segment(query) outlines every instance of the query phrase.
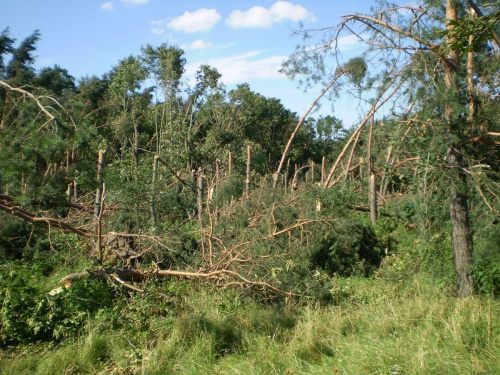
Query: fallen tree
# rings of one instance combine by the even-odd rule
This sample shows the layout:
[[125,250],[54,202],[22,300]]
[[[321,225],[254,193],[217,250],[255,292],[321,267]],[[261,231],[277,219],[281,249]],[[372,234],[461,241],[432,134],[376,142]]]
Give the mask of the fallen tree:
[[[256,281],[250,280],[234,271],[223,269],[210,272],[195,272],[172,270],[163,270],[157,269],[148,271],[144,270],[119,268],[101,268],[103,269],[89,270],[81,272],[67,275],[61,279],[61,283],[65,283],[65,287],[70,287],[73,282],[83,278],[100,279],[113,279],[128,288],[138,292],[145,292],[145,289],[141,289],[128,283],[136,283],[145,281],[148,278],[154,277],[159,278],[163,277],[192,278],[210,279],[217,280],[219,285],[225,287],[232,285],[237,285],[244,289],[252,287],[257,287],[263,290],[269,290],[281,294],[298,297],[304,297],[304,295],[294,293],[282,290],[266,282]],[[50,292],[52,294],[59,292],[63,287],[59,287]]]
[[26,210],[20,206],[16,205],[11,197],[6,195],[0,194],[0,210],[1,210],[29,222],[36,224],[42,224],[46,225],[50,227],[56,227],[67,231],[72,232],[87,238],[92,236],[92,233],[85,229],[76,227],[62,220],[50,217],[40,216],[36,213],[31,212]]

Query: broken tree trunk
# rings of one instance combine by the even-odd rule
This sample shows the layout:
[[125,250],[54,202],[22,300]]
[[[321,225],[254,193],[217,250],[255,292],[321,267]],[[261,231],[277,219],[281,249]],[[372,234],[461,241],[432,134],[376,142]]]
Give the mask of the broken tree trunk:
[[[216,168],[215,177],[215,182],[214,193],[217,194],[219,187],[220,181],[219,183],[220,177],[220,163],[219,159],[216,159],[216,165],[215,163]],[[217,198],[215,201],[215,206],[216,220],[219,220],[220,216],[220,212]]]
[[204,180],[201,167],[198,170],[198,174],[197,179],[198,177],[197,188],[198,188],[197,193],[198,218],[198,219],[201,224],[203,216],[203,212],[204,186]]
[[369,195],[370,215],[372,226],[376,226],[378,213],[377,212],[377,198],[376,181],[376,177],[373,164],[372,149],[373,132],[374,120],[373,116],[370,125],[368,145],[368,170],[370,178],[369,179]]
[[248,146],[247,149],[247,164],[245,186],[246,198],[247,196],[248,199],[250,190],[251,172],[251,159],[252,151],[251,146]]
[[[207,272],[197,272],[170,270],[158,270],[144,271],[128,269],[110,268],[106,269],[92,270],[70,274],[61,279],[61,283],[64,283],[68,287],[75,281],[84,278],[88,278],[101,279],[105,280],[111,277],[119,282],[123,285],[139,292],[143,292],[143,290],[131,286],[126,282],[140,282],[149,277],[163,277],[194,278],[228,280],[227,283],[222,284],[222,286],[237,284],[242,287],[246,287],[250,286],[259,287],[265,290],[270,290],[280,294],[284,294],[290,296],[303,297],[303,295],[298,294],[282,290],[266,282],[256,281],[251,280],[234,271],[224,269]],[[231,279],[235,281],[230,282]]]
[[296,126],[290,137],[284,150],[277,170],[273,176],[273,188],[276,188],[280,173],[283,168],[284,164],[292,143],[297,133],[301,126],[304,122],[311,111],[315,108],[317,104],[320,100],[330,89],[337,81],[344,72],[343,70],[339,70],[339,71],[332,80],[323,90],[320,94],[314,101],[307,111],[299,121]]
[[104,166],[104,157],[105,151],[100,149],[98,158],[97,179],[97,185],[95,201],[95,210],[94,219],[97,224],[97,222],[101,208],[102,189],[103,183],[102,173]]
[[151,205],[151,218],[153,226],[154,227],[156,227],[157,223],[156,206],[155,207],[156,201],[156,182],[157,178],[158,162],[158,155],[155,155],[153,162],[152,183]]

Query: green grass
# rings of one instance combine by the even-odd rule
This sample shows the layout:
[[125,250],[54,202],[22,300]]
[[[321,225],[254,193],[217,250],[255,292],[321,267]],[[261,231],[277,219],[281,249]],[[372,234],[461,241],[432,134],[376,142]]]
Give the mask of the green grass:
[[1,355],[0,362],[0,374],[354,374],[500,374],[500,301],[482,296],[458,300],[420,277],[403,282],[395,283],[383,280],[351,279],[338,279],[336,289],[343,291],[336,305],[322,306],[315,304],[287,304],[283,308],[265,307],[230,292],[198,290],[186,294],[166,317],[154,313],[144,321],[144,316],[126,309],[121,312],[128,323],[112,330],[105,317],[90,322],[85,334],[76,339],[64,341],[53,349],[36,345]]

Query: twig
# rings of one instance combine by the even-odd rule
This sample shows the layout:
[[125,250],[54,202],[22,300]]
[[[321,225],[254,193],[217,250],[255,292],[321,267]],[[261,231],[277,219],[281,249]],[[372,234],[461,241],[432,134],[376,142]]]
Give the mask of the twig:
[[145,290],[137,288],[127,283],[119,278],[116,274],[112,274],[113,279],[115,280],[122,285],[132,290],[143,293],[145,292]]

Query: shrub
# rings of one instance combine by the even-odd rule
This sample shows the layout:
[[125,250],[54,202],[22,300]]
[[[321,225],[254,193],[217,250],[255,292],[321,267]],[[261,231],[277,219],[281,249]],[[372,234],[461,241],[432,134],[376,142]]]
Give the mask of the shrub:
[[359,222],[350,219],[339,221],[337,225],[320,240],[319,245],[312,251],[311,258],[312,266],[318,269],[324,270],[331,274],[337,274],[341,276],[363,275],[367,276],[377,267],[379,266],[382,258],[382,252],[378,245],[378,241],[372,228]]

